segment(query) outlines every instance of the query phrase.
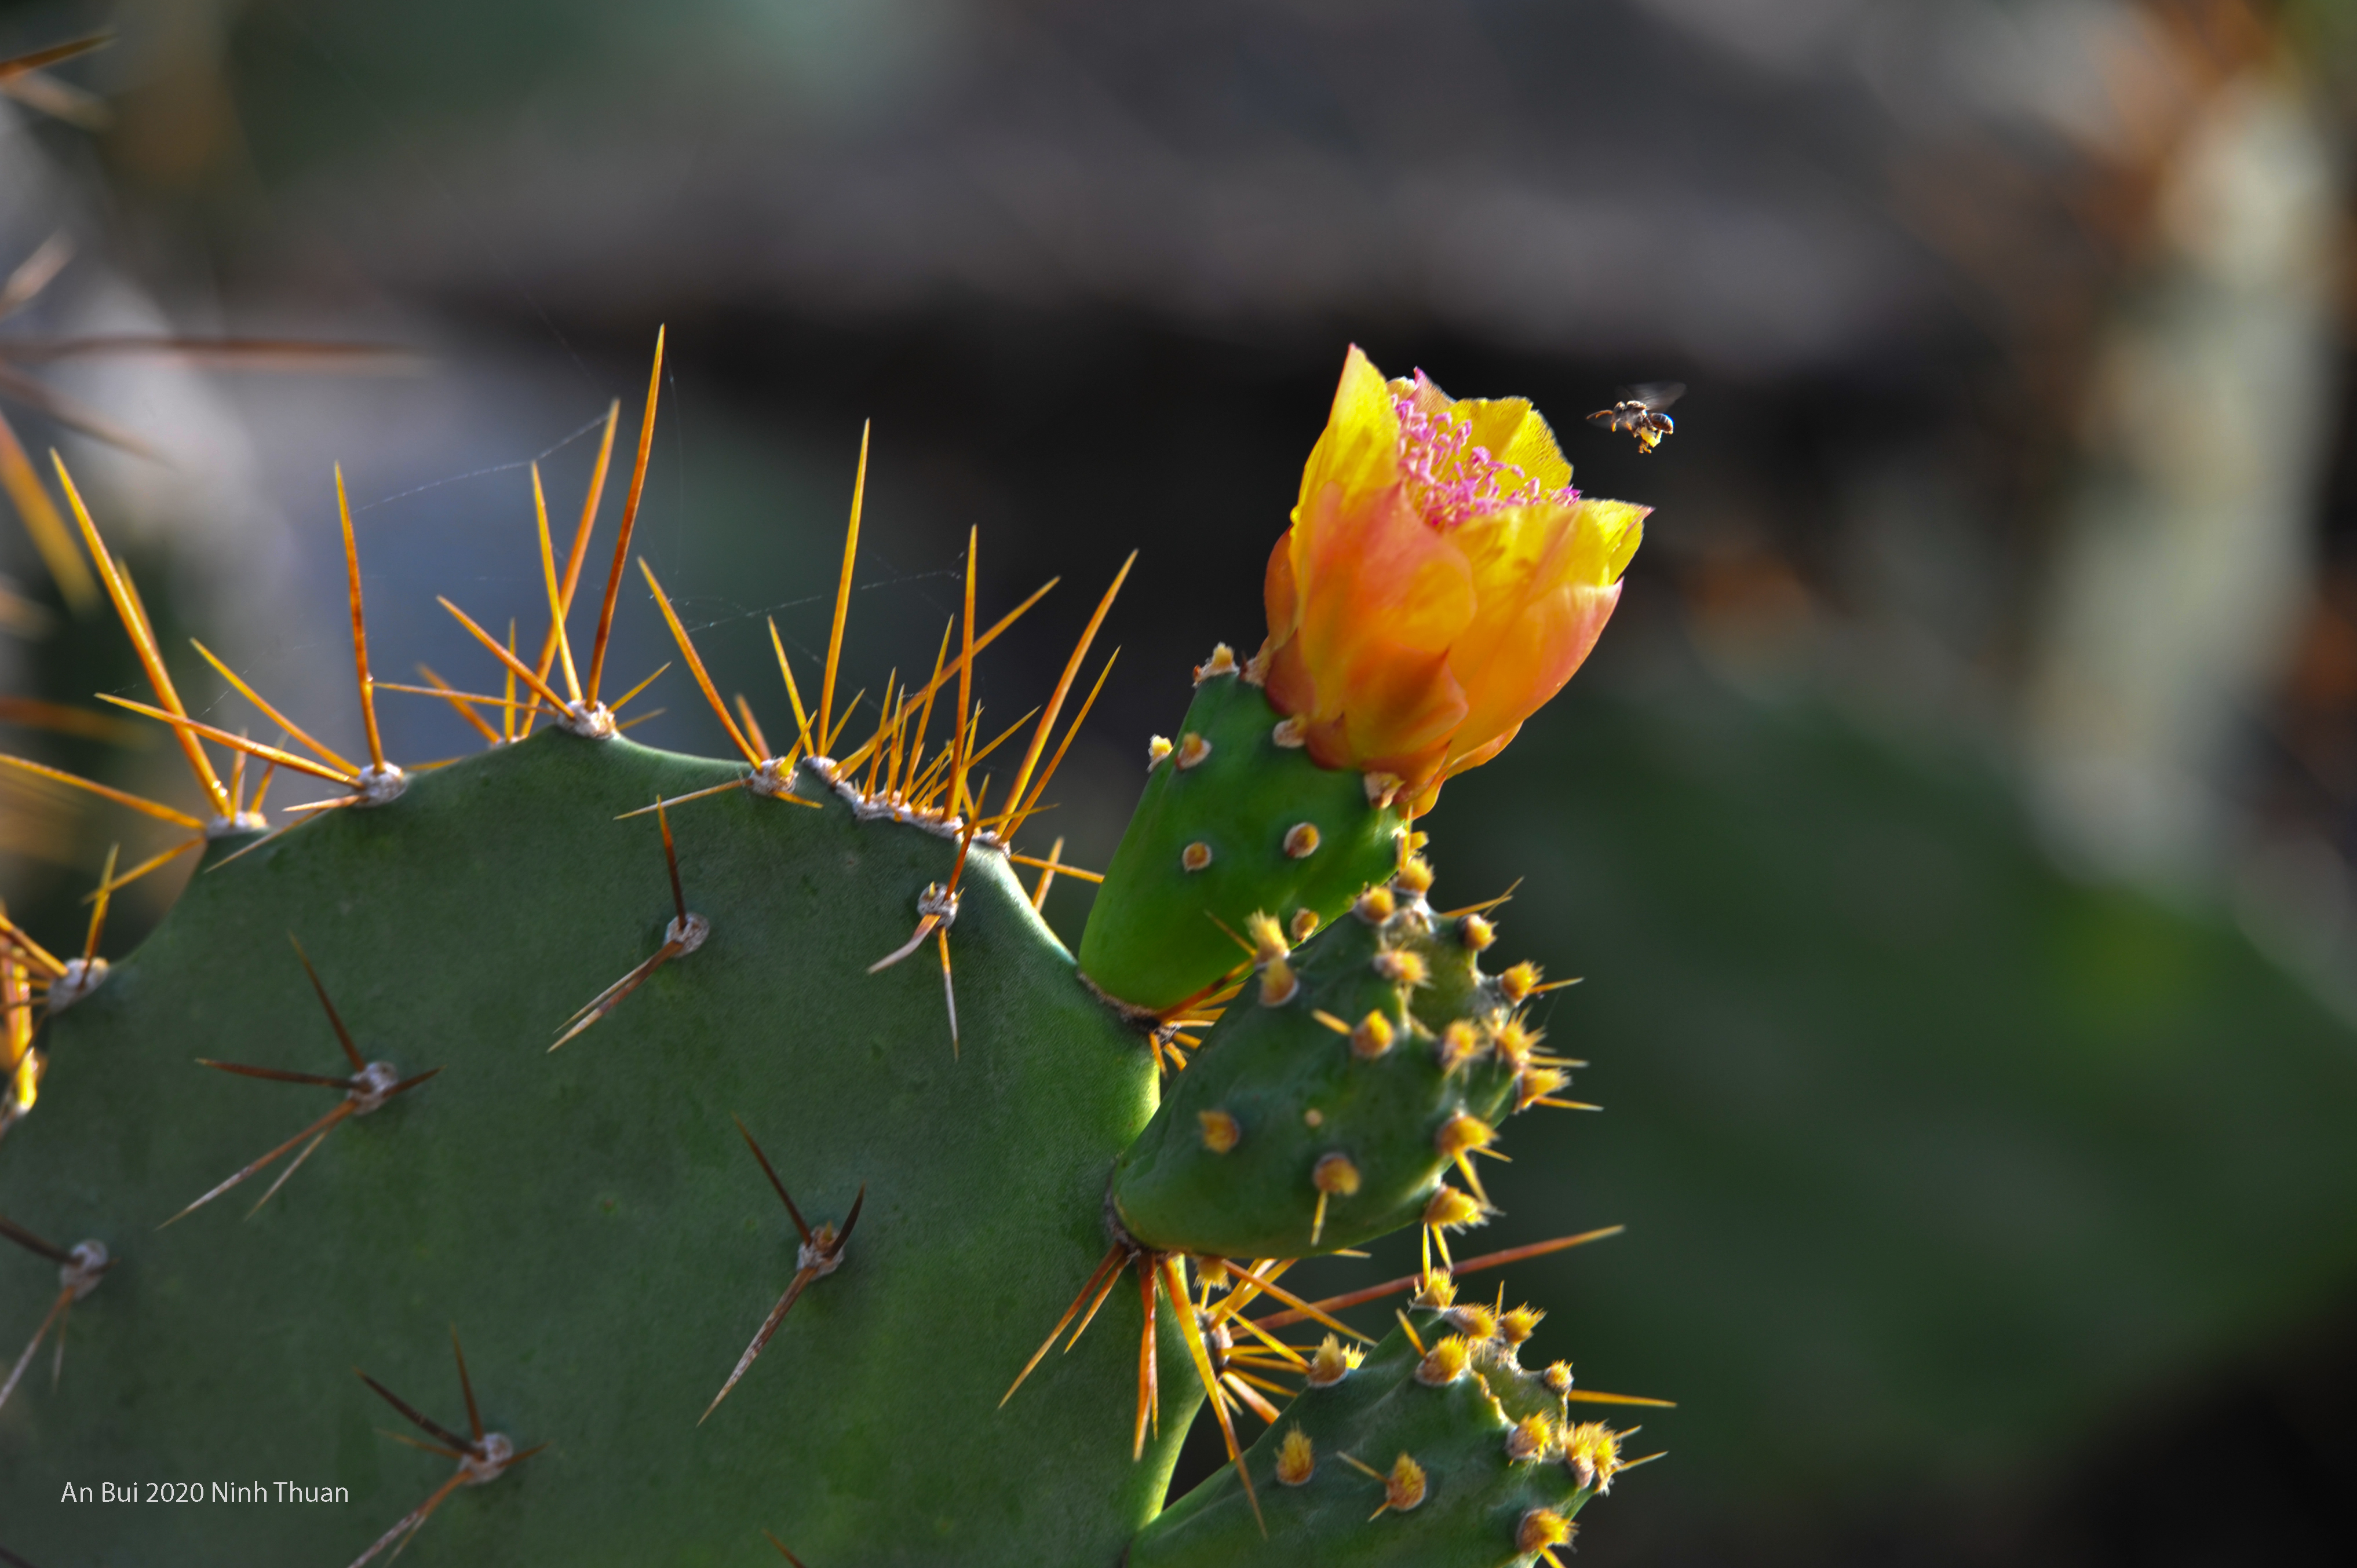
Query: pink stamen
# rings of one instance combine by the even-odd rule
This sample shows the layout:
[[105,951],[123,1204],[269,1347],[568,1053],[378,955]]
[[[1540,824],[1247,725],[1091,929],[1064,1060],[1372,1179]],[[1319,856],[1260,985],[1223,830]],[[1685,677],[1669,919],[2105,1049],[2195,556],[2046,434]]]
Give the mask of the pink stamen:
[[1394,381],[1394,407],[1401,424],[1400,461],[1410,498],[1428,523],[1444,531],[1507,508],[1538,504],[1567,505],[1578,499],[1577,489],[1567,486],[1551,492],[1517,465],[1496,459],[1484,446],[1469,446],[1470,420],[1447,412],[1430,413],[1417,405],[1416,394],[1430,384],[1419,370],[1413,383]]

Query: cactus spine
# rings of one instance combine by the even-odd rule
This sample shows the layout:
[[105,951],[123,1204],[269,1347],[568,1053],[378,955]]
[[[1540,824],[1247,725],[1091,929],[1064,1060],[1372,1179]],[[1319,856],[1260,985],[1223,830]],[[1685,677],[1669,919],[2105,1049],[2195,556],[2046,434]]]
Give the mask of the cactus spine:
[[[1400,788],[1318,762],[1232,652],[1216,651],[1114,863],[1075,964],[1017,876],[1072,869],[1014,847],[1089,703],[1058,728],[1121,578],[1099,603],[1005,795],[978,799],[972,668],[1012,615],[978,630],[976,572],[928,682],[888,693],[859,745],[836,679],[865,479],[865,443],[828,658],[813,704],[779,647],[793,737],[781,753],[722,701],[651,571],[644,578],[738,760],[692,759],[636,746],[599,693],[656,413],[651,381],[627,500],[586,662],[570,629],[597,494],[561,564],[542,502],[538,549],[551,620],[536,660],[477,628],[502,694],[443,693],[492,744],[454,766],[404,773],[381,748],[350,513],[343,520],[368,759],[339,757],[236,682],[290,738],[271,747],[188,717],[132,587],[59,466],[82,538],[151,676],[154,714],[182,744],[209,815],[147,803],[186,832],[201,869],[156,933],[111,967],[2,928],[8,1074],[0,1127],[0,1321],[39,1321],[0,1399],[0,1545],[42,1564],[130,1560],[368,1563],[422,1537],[443,1562],[739,1562],[780,1550],[807,1563],[1547,1562],[1621,1460],[1609,1430],[1568,1420],[1579,1391],[1515,1363],[1536,1314],[1454,1306],[1448,1237],[1484,1213],[1475,1159],[1513,1111],[1560,1100],[1567,1071],[1521,1018],[1535,973],[1480,970],[1492,929],[1480,910],[1438,912]],[[1378,1344],[1281,1283],[1289,1261],[1415,1225],[1427,1250],[1412,1313]],[[1237,1462],[1165,1512],[1179,1437],[1207,1402]],[[78,1487],[168,1481],[268,1508],[104,1508]],[[247,761],[335,791],[266,831]],[[42,1346],[71,1366],[28,1376]]]

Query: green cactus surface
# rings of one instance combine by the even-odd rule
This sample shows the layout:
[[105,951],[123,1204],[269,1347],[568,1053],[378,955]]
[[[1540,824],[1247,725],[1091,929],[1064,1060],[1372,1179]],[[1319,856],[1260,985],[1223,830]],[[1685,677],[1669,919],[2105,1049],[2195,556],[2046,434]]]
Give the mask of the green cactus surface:
[[[952,1056],[938,973],[916,963],[864,972],[907,937],[920,888],[948,876],[958,845],[920,827],[866,820],[804,772],[818,811],[736,790],[674,811],[685,896],[712,933],[597,1027],[548,1053],[568,1014],[654,950],[673,908],[654,818],[616,815],[742,770],[554,731],[418,779],[392,807],[340,812],[198,877],[161,929],[52,1028],[43,1100],[0,1147],[8,1216],[47,1237],[103,1240],[121,1264],[70,1316],[66,1375],[53,1392],[42,1367],[0,1416],[0,1539],[38,1563],[349,1561],[435,1487],[448,1466],[371,1434],[397,1420],[352,1373],[356,1365],[448,1427],[463,1415],[447,1337],[455,1324],[489,1424],[547,1453],[443,1506],[425,1540],[449,1562],[736,1562],[770,1529],[812,1563],[1110,1562],[1158,1504],[1193,1389],[1174,1380],[1148,1463],[1129,1455],[1128,1362],[1119,1354],[1062,1358],[1042,1370],[1058,1421],[993,1417],[1005,1383],[1101,1250],[1104,1169],[1151,1113],[1154,1072],[1142,1042],[1071,982],[1070,961],[995,854],[971,856],[956,932],[962,1050]],[[326,1074],[341,1058],[287,939],[296,932],[364,1054],[439,1077],[333,1133],[269,1205],[244,1218],[272,1172],[160,1230],[174,1212],[334,1104],[332,1091],[208,1071],[197,1057]],[[866,1208],[838,1272],[813,1283],[730,1399],[695,1423],[794,1272],[796,1232],[731,1120],[752,1130],[810,1222],[842,1219],[864,1184]],[[199,1509],[59,1506],[66,1483],[222,1477],[348,1488],[348,1505]],[[13,1250],[0,1262],[13,1321],[46,1292],[41,1262]],[[1135,1299],[1114,1300],[1105,1346],[1138,1325]]]

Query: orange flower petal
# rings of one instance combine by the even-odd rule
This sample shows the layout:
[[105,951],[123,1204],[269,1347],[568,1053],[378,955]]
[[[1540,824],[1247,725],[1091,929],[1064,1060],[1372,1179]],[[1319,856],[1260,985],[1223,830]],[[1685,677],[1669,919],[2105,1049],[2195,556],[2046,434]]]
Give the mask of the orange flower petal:
[[1646,509],[1620,502],[1582,499],[1568,509],[1528,508],[1474,521],[1458,531],[1475,566],[1481,614],[1451,648],[1451,666],[1470,696],[1470,705],[1452,747],[1451,772],[1479,764],[1458,761],[1520,724],[1558,692],[1591,650],[1618,599],[1620,572],[1636,547]]
[[1429,529],[1394,485],[1348,513],[1339,487],[1313,499],[1295,523],[1295,568],[1318,590],[1301,596],[1292,647],[1313,679],[1315,694],[1302,716],[1315,728],[1327,731],[1337,719],[1349,757],[1340,765],[1364,765],[1372,758],[1441,746],[1464,715],[1467,701],[1450,674],[1449,649],[1465,632],[1478,608],[1470,564],[1453,541]]

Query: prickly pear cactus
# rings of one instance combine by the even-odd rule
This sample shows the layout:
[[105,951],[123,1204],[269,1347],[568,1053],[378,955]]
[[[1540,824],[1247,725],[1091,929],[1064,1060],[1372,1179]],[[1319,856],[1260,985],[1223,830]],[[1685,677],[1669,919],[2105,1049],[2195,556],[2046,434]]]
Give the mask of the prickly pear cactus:
[[[1536,972],[1480,967],[1495,931],[1483,909],[1435,912],[1415,813],[1563,683],[1609,613],[1638,514],[1581,499],[1526,403],[1453,403],[1423,381],[1385,383],[1355,350],[1270,577],[1271,638],[1249,661],[1217,650],[1104,880],[1076,962],[1036,913],[1050,876],[1092,874],[1016,847],[1062,752],[1058,725],[1121,579],[1100,603],[1003,796],[978,799],[973,661],[1012,618],[977,627],[975,577],[933,667],[854,727],[836,668],[860,521],[856,495],[826,667],[800,675],[777,653],[794,727],[782,752],[720,698],[651,572],[644,579],[737,759],[681,757],[632,744],[604,668],[655,416],[654,385],[586,661],[573,616],[607,458],[562,560],[542,506],[537,546],[551,616],[536,658],[480,630],[487,691],[437,693],[490,743],[480,756],[412,774],[382,754],[353,530],[343,521],[367,759],[340,757],[213,661],[282,738],[270,746],[189,717],[128,576],[58,465],[83,542],[148,671],[154,702],[114,699],[168,725],[198,784],[197,809],[127,800],[186,836],[128,872],[110,859],[79,956],[0,925],[0,1319],[30,1336],[0,1390],[0,1545],[18,1562],[369,1563],[409,1545],[447,1563],[1139,1563],[1547,1562],[1623,1462],[1610,1428],[1571,1421],[1573,1402],[1624,1402],[1516,1363],[1537,1313],[1455,1305],[1455,1277],[1501,1258],[1452,1261],[1448,1239],[1486,1213],[1476,1164],[1516,1110],[1562,1103],[1569,1071],[1522,1018]],[[1288,1291],[1290,1261],[1414,1226],[1426,1233],[1422,1273],[1327,1304]],[[102,955],[104,908],[116,889],[185,854],[199,867],[163,927],[125,958]],[[1178,1441],[1208,1407],[1234,1462],[1166,1510]],[[1380,1344],[1337,1315],[1415,1300]],[[328,792],[267,818],[264,792],[289,773]]]

